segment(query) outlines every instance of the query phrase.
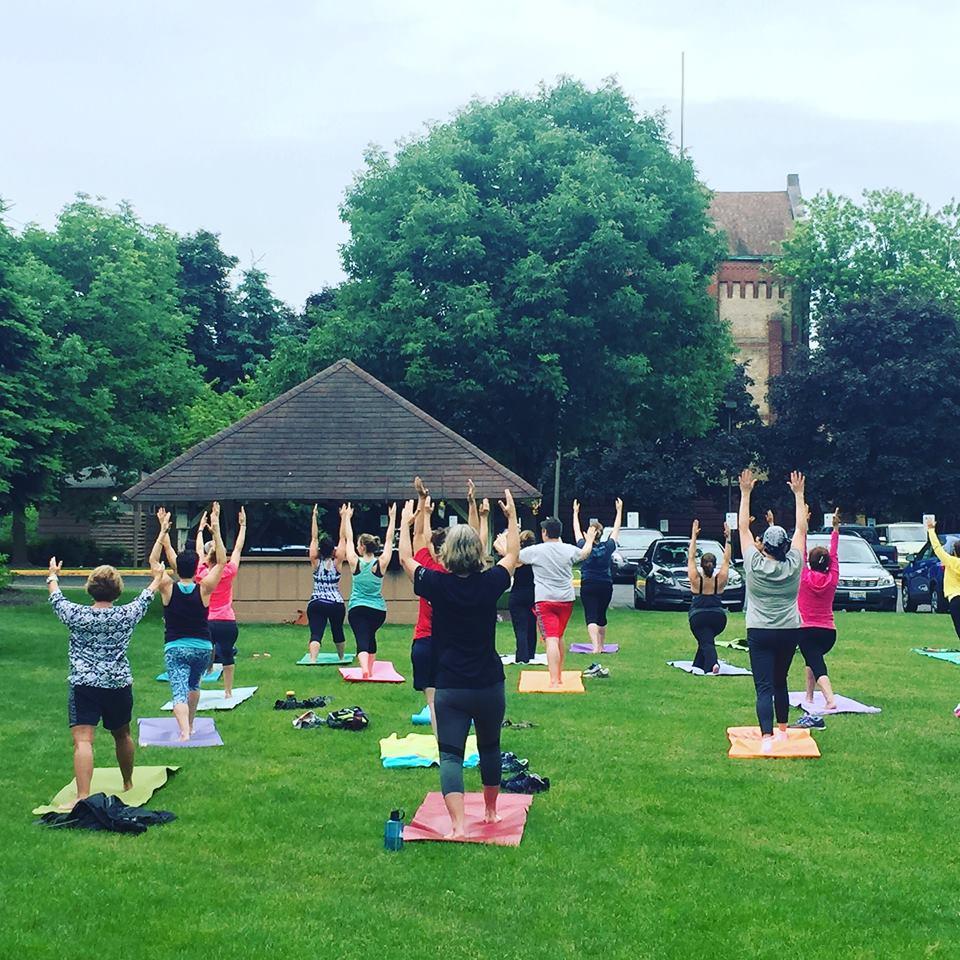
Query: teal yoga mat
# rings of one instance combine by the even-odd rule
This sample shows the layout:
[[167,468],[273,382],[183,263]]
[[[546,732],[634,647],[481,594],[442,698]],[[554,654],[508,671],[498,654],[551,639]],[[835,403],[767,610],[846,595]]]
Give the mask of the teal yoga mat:
[[926,650],[919,648],[913,648],[912,652],[936,659],[951,663],[956,665],[960,665],[960,652],[944,650],[945,651]]
[[353,654],[345,654],[343,659],[338,658],[335,653],[319,652],[315,663],[311,663],[309,654],[305,654],[301,659],[297,661],[297,665],[317,666],[326,665],[342,665],[352,663],[355,658]]

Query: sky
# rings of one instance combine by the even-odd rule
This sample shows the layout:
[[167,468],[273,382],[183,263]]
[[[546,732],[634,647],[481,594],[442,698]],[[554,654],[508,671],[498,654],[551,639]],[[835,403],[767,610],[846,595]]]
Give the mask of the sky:
[[804,196],[824,190],[855,196],[870,188],[890,187],[913,192],[937,207],[957,194],[955,171],[960,148],[960,100],[956,94],[960,5],[948,0],[807,1],[801,4],[722,0],[595,2],[580,0],[485,0],[355,0],[351,3],[301,0],[156,0],[150,4],[127,0],[2,0],[0,84],[6,95],[0,122],[0,195],[9,207],[5,218],[15,229],[31,221],[52,227],[58,212],[78,192],[133,204],[141,217],[184,233],[203,228],[219,233],[224,250],[268,272],[276,294],[297,308],[309,293],[342,279],[338,247],[348,236],[337,209],[371,142],[392,150],[398,141],[423,132],[425,122],[445,120],[475,96],[491,101],[506,92],[529,92],[565,73],[593,86],[614,75],[640,111],[668,110],[670,127],[679,139],[680,57],[686,57],[685,144],[707,186],[719,190],[784,190],[787,173],[798,173]]

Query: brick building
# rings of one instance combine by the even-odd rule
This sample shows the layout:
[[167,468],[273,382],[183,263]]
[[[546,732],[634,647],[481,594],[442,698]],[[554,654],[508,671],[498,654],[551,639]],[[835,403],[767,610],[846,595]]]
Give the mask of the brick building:
[[715,192],[710,208],[710,216],[727,237],[729,254],[721,263],[709,291],[716,301],[719,316],[728,322],[748,373],[754,381],[753,395],[764,418],[769,419],[769,408],[766,397],[768,380],[789,366],[791,350],[805,337],[804,304],[795,302],[790,288],[773,276],[771,268],[780,254],[782,242],[791,235],[796,219],[803,214],[798,174],[789,174],[785,191],[741,192]]

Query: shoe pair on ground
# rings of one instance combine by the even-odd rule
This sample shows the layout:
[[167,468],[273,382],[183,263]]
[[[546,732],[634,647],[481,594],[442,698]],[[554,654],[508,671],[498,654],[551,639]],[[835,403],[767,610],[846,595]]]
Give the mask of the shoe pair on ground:
[[792,728],[803,729],[824,729],[826,725],[823,717],[806,713],[794,723],[790,725]]
[[501,789],[510,793],[533,794],[549,791],[550,787],[550,779],[525,771],[508,778],[502,779]]
[[589,667],[582,671],[581,675],[585,678],[609,678],[610,674],[609,670],[597,662],[593,662]]

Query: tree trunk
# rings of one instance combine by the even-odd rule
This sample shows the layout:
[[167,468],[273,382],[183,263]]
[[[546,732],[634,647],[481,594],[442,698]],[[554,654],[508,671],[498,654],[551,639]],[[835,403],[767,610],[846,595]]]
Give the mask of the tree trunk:
[[11,563],[16,566],[27,566],[29,562],[27,555],[26,532],[26,523],[25,508],[18,504],[13,507],[12,518],[12,550]]

